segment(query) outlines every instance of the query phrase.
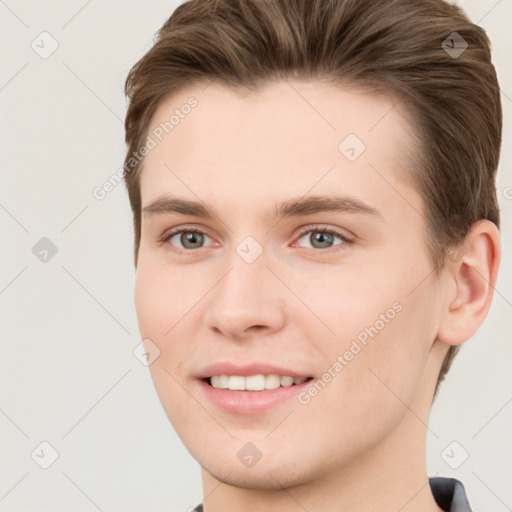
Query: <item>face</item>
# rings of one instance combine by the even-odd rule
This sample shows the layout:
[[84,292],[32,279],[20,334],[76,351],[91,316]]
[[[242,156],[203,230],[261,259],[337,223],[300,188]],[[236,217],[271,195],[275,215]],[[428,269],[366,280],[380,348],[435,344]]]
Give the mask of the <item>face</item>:
[[[156,133],[177,109],[182,113],[176,123],[147,154],[141,176],[142,228],[136,280],[135,301],[141,334],[150,353],[160,352],[149,368],[162,405],[186,448],[208,473],[231,484],[252,488],[277,488],[321,479],[397,448],[400,429],[425,430],[404,404],[420,415],[427,412],[435,379],[433,347],[439,322],[440,289],[427,248],[423,201],[408,178],[407,156],[413,154],[409,126],[391,98],[317,82],[277,82],[256,93],[236,93],[219,85],[190,87],[163,100],[152,120],[150,133]],[[195,108],[182,108],[194,96]]]

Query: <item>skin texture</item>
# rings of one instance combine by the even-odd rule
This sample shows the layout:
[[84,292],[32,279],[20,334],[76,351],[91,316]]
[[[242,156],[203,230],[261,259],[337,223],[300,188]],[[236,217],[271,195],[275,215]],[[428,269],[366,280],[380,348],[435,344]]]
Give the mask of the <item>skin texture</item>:
[[[392,98],[318,82],[279,81],[255,93],[236,93],[217,84],[192,86],[164,99],[152,119],[154,128],[194,95],[199,104],[146,156],[140,184],[143,208],[163,194],[208,203],[218,216],[213,221],[175,213],[143,216],[135,294],[136,308],[141,335],[159,347],[160,355],[149,367],[163,409],[190,453],[201,464],[206,511],[335,511],[439,511],[428,488],[424,454],[428,417],[438,372],[449,345],[461,343],[473,335],[487,314],[499,259],[498,231],[487,220],[477,224],[466,240],[466,249],[436,278],[427,248],[423,200],[408,178],[407,157],[415,155],[410,127]],[[319,379],[350,346],[355,337],[398,303],[402,308],[307,405],[291,398],[257,415],[240,415],[220,410],[205,397],[195,375],[213,362],[269,362]],[[366,203],[381,214],[323,212],[304,217],[274,219],[271,214],[276,203],[304,196],[345,195]],[[186,248],[178,235],[166,241],[158,240],[172,228],[197,228],[207,235],[201,248]],[[246,263],[235,250],[245,236],[252,236],[264,251],[253,263]],[[351,132],[364,142],[366,150],[352,162],[337,147]],[[263,454],[258,463],[247,469],[236,454],[249,441]],[[335,229],[349,241],[334,236],[327,248],[315,247],[312,235],[323,228]]]

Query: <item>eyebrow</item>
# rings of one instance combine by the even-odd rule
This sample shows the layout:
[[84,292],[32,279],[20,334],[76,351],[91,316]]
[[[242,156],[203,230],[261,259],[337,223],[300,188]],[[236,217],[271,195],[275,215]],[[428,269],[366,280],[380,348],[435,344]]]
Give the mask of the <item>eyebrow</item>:
[[[301,217],[323,212],[352,213],[368,215],[382,218],[382,213],[373,207],[355,198],[347,196],[310,196],[290,199],[275,206],[273,213],[273,218],[290,217]],[[212,207],[203,202],[188,200],[166,195],[161,195],[141,210],[144,217],[176,213],[211,220],[217,217]]]

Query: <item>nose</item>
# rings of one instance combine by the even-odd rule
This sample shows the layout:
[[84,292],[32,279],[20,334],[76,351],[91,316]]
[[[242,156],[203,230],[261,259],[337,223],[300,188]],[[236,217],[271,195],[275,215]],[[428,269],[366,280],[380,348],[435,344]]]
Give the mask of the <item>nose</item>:
[[204,320],[209,328],[231,339],[239,341],[252,336],[263,336],[282,329],[285,322],[284,293],[284,287],[270,270],[267,265],[267,260],[262,256],[252,263],[248,263],[235,254],[230,261],[230,268],[224,276],[212,290]]

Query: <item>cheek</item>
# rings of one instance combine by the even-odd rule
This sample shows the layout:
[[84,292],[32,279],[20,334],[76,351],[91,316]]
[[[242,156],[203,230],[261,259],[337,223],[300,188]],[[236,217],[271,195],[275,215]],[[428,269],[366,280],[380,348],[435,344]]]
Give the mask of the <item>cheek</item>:
[[[392,409],[393,401],[400,405],[397,396],[406,403],[411,403],[422,380],[430,349],[435,337],[436,321],[435,310],[432,306],[438,299],[432,276],[426,279],[431,267],[416,260],[416,268],[393,264],[384,269],[375,267],[371,270],[357,276],[347,274],[328,286],[325,296],[317,295],[311,304],[316,304],[318,313],[335,333],[317,345],[324,354],[327,371],[341,356],[342,370],[339,365],[330,371],[340,376],[335,385],[341,395],[347,394],[346,403],[368,405],[367,412],[384,408]],[[420,286],[415,289],[416,284],[421,282]]]
[[197,293],[186,280],[183,274],[155,262],[148,262],[138,267],[136,276],[134,298],[139,328],[143,337],[154,337],[162,339],[166,339],[170,337],[175,326],[180,320],[192,307],[197,299]]
[[148,339],[157,346],[160,351],[159,356],[150,364],[149,369],[158,397],[166,414],[172,424],[179,423],[180,417],[187,417],[188,411],[191,405],[188,394],[184,392],[181,376],[181,371],[183,363],[188,357],[186,338],[190,333],[183,330],[187,320],[181,321],[189,307],[185,308],[183,294],[179,293],[180,282],[169,273],[159,269],[157,264],[140,266],[137,271],[135,286],[135,304],[140,334],[143,339]]
[[194,330],[189,326],[194,313],[194,307],[204,291],[196,289],[191,283],[190,275],[154,262],[141,265],[137,271],[134,295],[136,312],[140,334],[143,339],[149,339],[160,349],[160,356],[149,366],[153,378],[167,381],[166,386],[172,387],[176,384],[169,375],[177,376],[181,375],[181,367],[190,355],[190,347],[193,342]]
[[166,302],[162,298],[163,290],[158,284],[156,273],[146,270],[141,270],[139,266],[136,277],[135,288],[135,305],[138,323],[140,332],[143,338],[152,338],[162,333],[163,325],[163,306]]

